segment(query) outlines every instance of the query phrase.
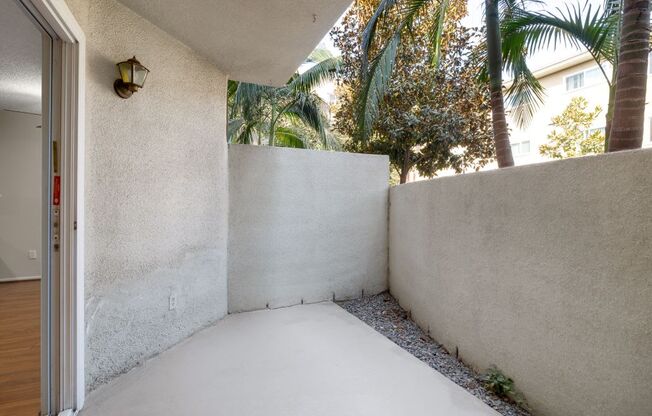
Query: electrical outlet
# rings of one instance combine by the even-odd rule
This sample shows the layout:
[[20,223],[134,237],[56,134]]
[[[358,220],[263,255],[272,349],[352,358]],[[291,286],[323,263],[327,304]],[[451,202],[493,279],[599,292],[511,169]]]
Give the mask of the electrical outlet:
[[29,259],[33,259],[31,260],[37,259],[37,250],[29,250],[28,253]]
[[169,309],[170,311],[176,309],[177,305],[177,298],[176,294],[171,294],[169,297]]

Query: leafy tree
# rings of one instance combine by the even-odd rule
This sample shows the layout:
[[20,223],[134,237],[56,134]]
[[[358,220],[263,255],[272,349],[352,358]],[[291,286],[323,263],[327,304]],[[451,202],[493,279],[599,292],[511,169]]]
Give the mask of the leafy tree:
[[[341,26],[332,31],[333,39],[342,52],[342,69],[338,83],[338,97],[339,107],[336,112],[336,130],[352,138],[344,144],[345,150],[389,155],[392,170],[398,173],[401,183],[405,182],[410,171],[416,168],[422,176],[432,177],[440,170],[453,169],[459,172],[470,169],[478,169],[493,159],[493,145],[490,127],[490,108],[487,87],[476,82],[477,69],[471,59],[471,32],[463,28],[452,16],[457,16],[457,21],[465,12],[465,2],[459,2],[455,13],[450,13],[446,41],[442,43],[439,67],[432,66],[429,45],[429,27],[416,20],[410,43],[406,41],[398,47],[394,73],[386,88],[368,137],[364,140],[359,134],[356,112],[361,96],[365,94],[365,86],[360,74],[365,64],[361,44],[366,24],[381,0],[357,0],[345,16]],[[379,27],[378,31],[387,31],[386,27]],[[428,13],[438,13],[434,7]]]
[[552,125],[554,129],[552,133],[548,135],[548,144],[540,146],[539,150],[540,154],[546,156],[557,159],[593,154],[602,153],[604,149],[604,133],[599,129],[589,130],[593,123],[598,117],[602,111],[602,107],[598,106],[591,110],[588,109],[589,105],[587,100],[583,97],[574,97],[564,111],[560,114],[552,118]]
[[295,73],[285,86],[273,87],[243,82],[229,81],[228,98],[228,143],[253,144],[301,148],[317,148],[332,149],[339,148],[339,142],[328,130],[328,123],[325,113],[328,106],[313,90],[322,83],[334,79],[340,64],[340,59],[327,51],[318,49],[311,56],[308,61],[316,64],[303,73]]
[[[362,75],[364,83],[357,108],[359,132],[365,138],[370,132],[396,65],[400,45],[412,42],[415,28],[426,26],[431,65],[438,65],[447,30],[446,21],[447,15],[459,8],[459,4],[466,2],[451,0],[381,0],[368,22],[362,37],[362,46],[364,62]],[[504,108],[502,78],[503,68],[509,71],[513,80],[508,92],[518,111],[526,108],[531,114],[542,97],[542,87],[526,65],[527,48],[512,48],[510,56],[502,54],[502,48],[500,22],[509,19],[517,5],[523,5],[529,1],[538,0],[485,0],[485,10],[486,24],[482,61],[489,66],[484,72],[487,76],[491,90],[491,103],[493,134],[499,167],[513,166],[513,161]],[[509,43],[512,39],[503,39]]]

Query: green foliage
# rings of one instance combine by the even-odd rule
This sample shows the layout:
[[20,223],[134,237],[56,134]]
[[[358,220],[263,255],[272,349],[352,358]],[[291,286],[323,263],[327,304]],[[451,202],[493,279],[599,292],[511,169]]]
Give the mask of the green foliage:
[[340,145],[337,139],[329,132],[326,114],[328,106],[313,90],[323,83],[335,79],[341,60],[324,50],[317,50],[309,57],[308,61],[316,64],[303,73],[295,73],[284,87],[272,87],[248,83],[229,81],[228,92],[228,143],[253,144],[301,148],[338,149]]
[[505,375],[497,367],[492,366],[483,373],[480,378],[486,388],[494,393],[499,397],[511,400],[521,406],[527,409],[527,404],[522,394],[515,389],[514,381]]
[[[439,9],[432,7],[422,18],[411,22],[410,41],[396,44],[393,75],[384,87],[375,116],[369,119],[370,133],[366,138],[362,136],[356,114],[361,101],[365,101],[370,91],[368,85],[360,77],[360,72],[366,64],[361,44],[364,40],[365,23],[376,8],[380,0],[358,0],[343,19],[343,24],[332,32],[335,43],[342,52],[342,70],[338,79],[338,106],[335,118],[337,131],[352,138],[343,145],[348,151],[389,155],[392,168],[404,182],[410,170],[417,169],[422,176],[431,177],[441,170],[453,169],[459,172],[482,167],[493,159],[489,97],[487,87],[476,82],[476,70],[471,59],[473,33],[455,22],[448,22],[438,67],[432,67],[429,46],[432,28],[428,24],[431,14],[439,13]],[[395,36],[388,25],[377,25],[378,36]],[[401,15],[389,14],[384,19],[400,19]],[[377,63],[372,61],[371,68]]]
[[[583,4],[579,2],[562,8],[539,12],[533,12],[518,8],[514,10],[512,18],[503,22],[503,52],[506,62],[512,61],[514,56],[522,56],[524,51],[531,54],[543,49],[554,49],[560,46],[570,45],[589,52],[602,72],[609,86],[610,94],[605,126],[610,126],[615,104],[614,100],[615,96],[616,72],[618,57],[620,22],[620,2],[609,1],[604,8],[594,7],[589,1],[585,0]],[[519,94],[512,94],[511,104],[514,109],[513,116],[519,121],[525,120],[532,115],[530,108],[521,106],[519,100]],[[519,82],[517,78],[510,90]],[[527,83],[524,92],[527,94]]]
[[552,125],[554,129],[552,133],[548,135],[548,144],[540,146],[539,150],[542,155],[558,159],[585,155],[602,153],[604,150],[604,133],[599,129],[589,129],[602,111],[602,107],[598,106],[591,110],[588,110],[588,101],[582,97],[574,97],[564,111],[560,114],[552,118]]
[[[356,106],[359,134],[366,138],[372,131],[374,121],[380,111],[380,106],[394,72],[400,44],[412,42],[414,37],[422,34],[421,28],[425,28],[428,42],[426,46],[429,52],[430,64],[435,67],[439,65],[442,50],[447,40],[447,32],[452,28],[447,25],[447,20],[459,20],[466,12],[466,2],[457,0],[378,0],[374,2],[367,0],[358,0],[355,5],[375,3],[373,13],[368,13],[362,21],[367,23],[361,37],[361,49],[363,53],[363,64],[361,74],[364,84]],[[530,52],[522,40],[524,35],[521,31],[512,39],[509,33],[502,33],[503,47],[502,65],[513,81],[505,93],[513,108],[518,125],[523,126],[529,121],[544,97],[543,88],[526,65],[526,59]],[[496,0],[499,12],[500,22],[505,23],[516,17],[530,3],[544,3],[538,0]],[[487,43],[482,41],[476,51],[476,61],[482,64],[477,73],[478,79],[485,82],[489,80],[486,67],[487,57]],[[488,39],[484,30],[484,38]]]

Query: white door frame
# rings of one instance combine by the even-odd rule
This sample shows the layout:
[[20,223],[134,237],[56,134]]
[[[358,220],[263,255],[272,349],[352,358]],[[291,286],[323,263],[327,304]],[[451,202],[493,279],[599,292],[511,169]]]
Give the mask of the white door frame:
[[[61,185],[59,217],[49,221],[59,226],[51,230],[51,248],[58,243],[57,254],[58,261],[53,261],[50,270],[53,277],[48,290],[43,295],[41,325],[45,331],[42,337],[42,415],[72,414],[83,407],[85,392],[84,367],[84,177],[85,53],[85,37],[81,28],[63,0],[19,0],[54,37],[51,57],[52,69],[50,76],[51,124],[52,141],[57,142]],[[53,196],[51,190],[46,200],[49,206]],[[52,182],[47,187],[52,190]]]

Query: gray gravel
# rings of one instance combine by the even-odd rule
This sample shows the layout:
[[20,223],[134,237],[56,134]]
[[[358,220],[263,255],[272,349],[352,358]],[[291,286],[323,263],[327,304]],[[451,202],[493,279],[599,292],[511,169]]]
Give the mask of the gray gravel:
[[381,294],[349,301],[338,302],[339,305],[407,351],[480,399],[503,415],[508,416],[530,416],[529,412],[514,404],[498,397],[493,393],[485,389],[479,379],[479,375],[448,352],[425,333],[408,317],[407,313],[389,293],[385,292]]

